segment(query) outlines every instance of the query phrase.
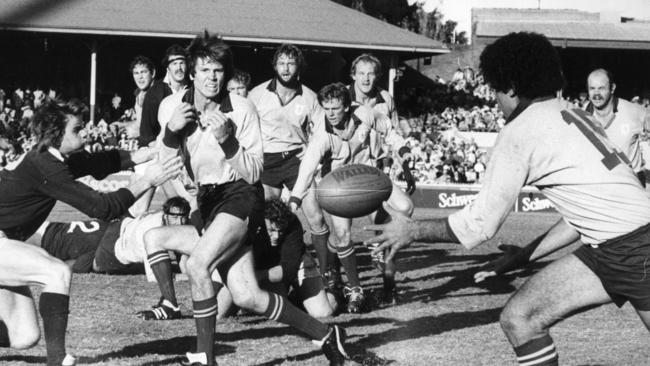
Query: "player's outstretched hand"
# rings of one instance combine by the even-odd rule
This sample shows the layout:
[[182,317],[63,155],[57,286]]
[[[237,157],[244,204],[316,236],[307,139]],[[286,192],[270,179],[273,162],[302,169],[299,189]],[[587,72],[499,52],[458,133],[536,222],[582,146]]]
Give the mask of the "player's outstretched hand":
[[475,283],[479,283],[488,278],[503,274],[522,265],[521,260],[522,248],[512,245],[501,244],[498,247],[503,253],[501,257],[483,264],[480,271],[474,274]]
[[390,247],[390,252],[384,260],[388,261],[392,260],[398,251],[404,247],[410,245],[414,240],[411,234],[411,225],[408,225],[414,221],[404,214],[393,209],[384,201],[383,207],[391,216],[392,220],[385,224],[377,224],[364,226],[364,230],[382,232],[378,235],[363,242],[367,245],[372,243],[376,243],[380,244],[372,251],[373,256]]
[[168,180],[181,174],[181,169],[183,165],[180,157],[174,156],[162,162],[156,161],[148,166],[145,171],[143,178],[149,182],[151,186],[159,186]]

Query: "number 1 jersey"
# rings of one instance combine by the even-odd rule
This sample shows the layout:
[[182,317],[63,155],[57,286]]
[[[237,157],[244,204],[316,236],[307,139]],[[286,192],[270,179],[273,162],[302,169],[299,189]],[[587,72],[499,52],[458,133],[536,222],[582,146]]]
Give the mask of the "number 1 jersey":
[[459,239],[466,247],[471,248],[492,237],[511,210],[521,188],[525,185],[535,186],[551,201],[567,222],[581,234],[582,241],[587,244],[596,244],[630,232],[650,222],[650,195],[643,188],[628,163],[627,158],[606,138],[603,129],[583,111],[578,109],[567,110],[555,98],[531,104],[502,129],[491,154],[483,184],[476,200],[462,210],[451,215],[449,219],[450,226]]

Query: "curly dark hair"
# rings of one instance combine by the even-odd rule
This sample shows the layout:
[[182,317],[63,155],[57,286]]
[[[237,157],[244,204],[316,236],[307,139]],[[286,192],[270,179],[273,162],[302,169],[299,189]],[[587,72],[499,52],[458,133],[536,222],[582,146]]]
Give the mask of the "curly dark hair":
[[538,97],[553,95],[564,86],[565,82],[559,55],[548,39],[543,34],[525,32],[507,34],[485,48],[480,57],[480,68],[487,83],[498,92],[506,92],[511,89],[521,98],[534,99]]
[[318,103],[322,106],[324,102],[335,99],[340,100],[345,108],[349,107],[351,104],[351,98],[349,90],[344,84],[338,82],[324,86],[318,93]]
[[[230,80],[234,72],[234,67],[233,54],[231,48],[226,44],[223,41],[219,35],[210,35],[206,29],[203,34],[196,37],[194,39],[186,49],[187,53],[189,57],[188,62],[188,69],[193,77],[195,73],[195,67],[198,59],[204,59],[206,60],[220,63],[224,69],[224,80]],[[227,93],[225,86],[223,90]]]
[[289,207],[279,198],[273,198],[265,202],[265,218],[277,225],[280,231],[284,231],[288,226],[293,219],[295,215],[291,211]]
[[232,78],[229,80],[233,80],[243,85],[248,89],[250,87],[251,77],[249,73],[238,69],[235,69]]
[[137,65],[143,65],[153,74],[155,71],[155,66],[151,59],[145,56],[141,55],[137,55],[131,62],[129,65],[129,71],[132,72]]
[[306,62],[302,52],[298,47],[292,44],[283,44],[278,46],[274,54],[272,61],[272,65],[275,69],[277,62],[281,55],[285,55],[289,58],[295,58],[297,65],[297,73],[299,76],[306,66]]
[[32,135],[36,140],[36,149],[40,152],[47,150],[50,147],[59,148],[62,142],[68,120],[68,116],[79,116],[86,110],[85,106],[78,100],[74,99],[66,103],[54,100],[48,100],[40,107],[36,111],[29,127]]

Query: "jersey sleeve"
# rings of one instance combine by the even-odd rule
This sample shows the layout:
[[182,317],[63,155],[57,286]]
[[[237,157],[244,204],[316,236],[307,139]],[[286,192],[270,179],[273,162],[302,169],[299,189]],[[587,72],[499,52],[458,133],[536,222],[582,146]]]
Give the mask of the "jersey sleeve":
[[474,201],[461,210],[449,216],[449,224],[452,230],[459,240],[466,248],[470,249],[493,237],[511,210],[516,201],[521,188],[525,185],[529,171],[527,163],[532,152],[529,144],[520,143],[526,140],[514,133],[512,129],[504,128],[501,132],[489,160],[488,165],[481,189]]
[[244,113],[241,117],[241,125],[237,126],[235,134],[228,137],[224,142],[220,144],[224,152],[227,161],[232,167],[236,171],[250,184],[257,182],[260,178],[263,167],[263,156],[261,131],[259,117],[255,108],[251,101],[245,100],[246,106]]
[[84,150],[85,151],[76,152],[71,154],[66,161],[66,163],[73,177],[77,178],[89,175],[98,180],[100,180],[113,173],[119,172],[121,169],[121,158],[118,150],[112,150],[93,153],[92,154]]
[[305,245],[303,241],[303,233],[302,226],[296,216],[290,224],[288,228],[288,231],[283,238],[282,243],[280,264],[283,271],[283,283],[290,284],[296,278],[305,248]]
[[324,131],[321,133],[317,133],[313,138],[308,145],[305,153],[302,158],[297,179],[291,194],[291,196],[302,199],[306,195],[307,191],[313,180],[316,171],[321,160],[330,149],[329,142],[329,138],[327,133]]

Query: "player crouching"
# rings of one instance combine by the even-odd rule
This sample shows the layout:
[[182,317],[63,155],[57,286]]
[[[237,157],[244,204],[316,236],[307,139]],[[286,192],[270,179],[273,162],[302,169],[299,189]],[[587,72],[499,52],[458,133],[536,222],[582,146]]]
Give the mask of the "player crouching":
[[[297,210],[312,183],[319,164],[322,162],[321,175],[339,167],[354,163],[371,165],[367,158],[369,154],[363,153],[373,145],[373,136],[377,135],[373,129],[375,125],[374,111],[365,106],[351,107],[351,98],[349,90],[342,83],[334,83],[323,87],[318,94],[318,100],[325,113],[315,123],[316,127],[301,163],[298,177],[289,201],[293,211]],[[359,279],[354,244],[351,239],[351,231],[352,219],[332,215],[333,236],[336,240],[337,252],[346,273],[348,284],[343,291],[348,302],[348,312],[355,313],[363,311],[365,307],[365,295]],[[400,188],[393,184],[393,190],[387,204],[395,210],[410,216],[414,207],[409,198]]]

